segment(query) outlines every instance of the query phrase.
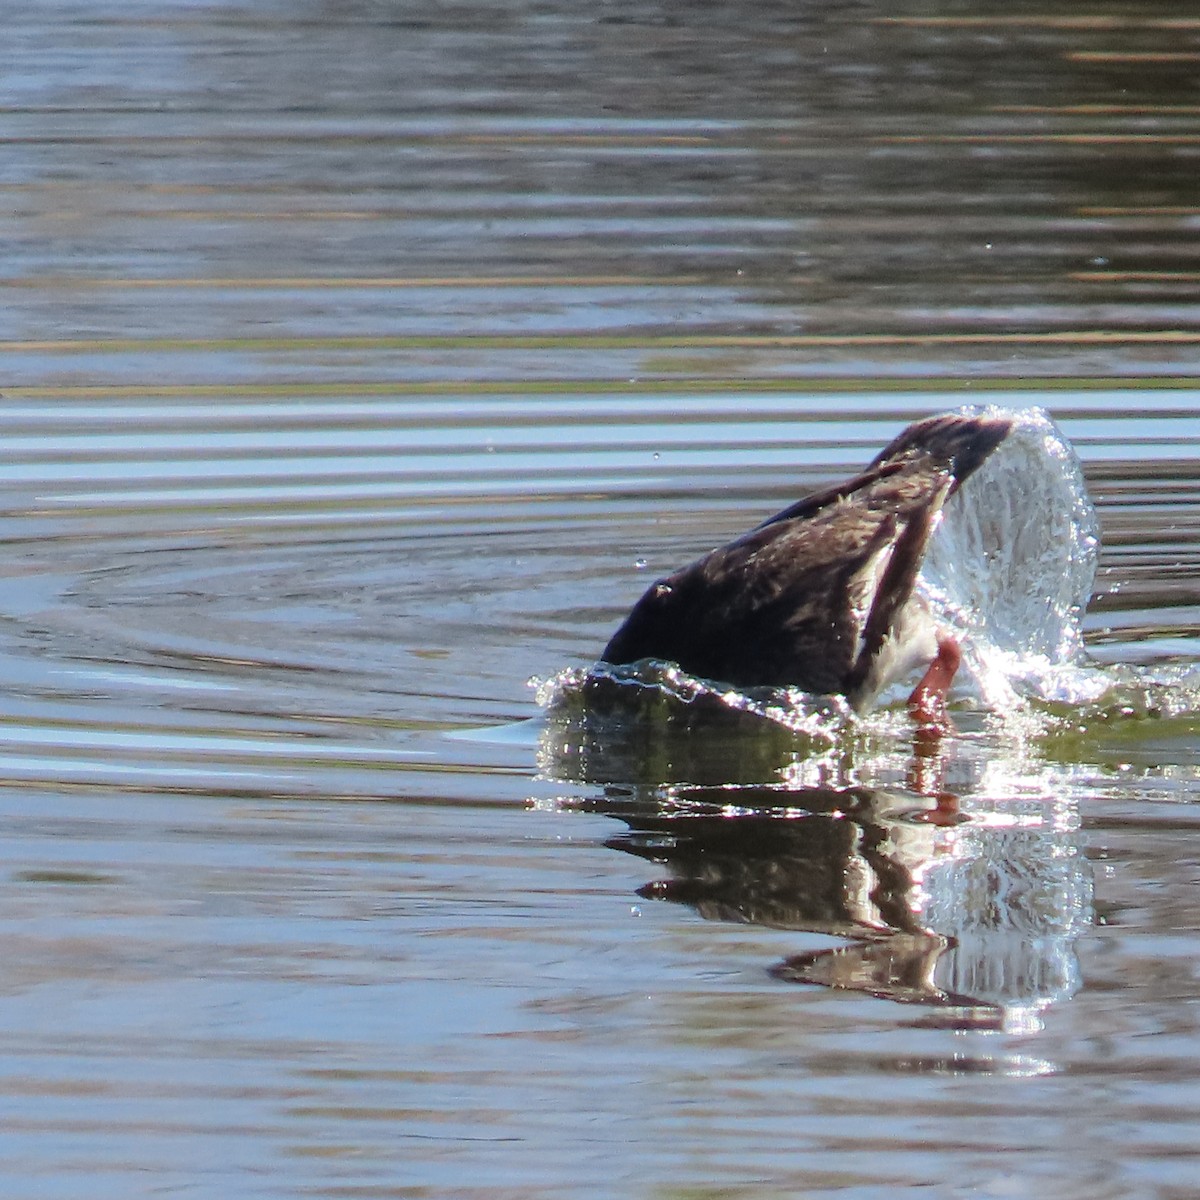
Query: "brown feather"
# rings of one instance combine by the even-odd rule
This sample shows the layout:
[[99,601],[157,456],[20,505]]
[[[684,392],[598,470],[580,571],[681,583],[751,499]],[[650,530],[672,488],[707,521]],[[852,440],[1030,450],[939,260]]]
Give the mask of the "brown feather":
[[871,672],[887,639],[897,632],[901,613],[910,602],[935,519],[948,495],[995,449],[1011,427],[1007,419],[950,415],[916,423],[886,448],[864,472],[845,483],[808,496],[741,537],[657,582],[642,596],[604,651],[603,660],[617,665],[650,658],[674,662],[691,674],[737,686],[790,685],[817,693],[846,695],[853,703],[868,700],[878,681]]

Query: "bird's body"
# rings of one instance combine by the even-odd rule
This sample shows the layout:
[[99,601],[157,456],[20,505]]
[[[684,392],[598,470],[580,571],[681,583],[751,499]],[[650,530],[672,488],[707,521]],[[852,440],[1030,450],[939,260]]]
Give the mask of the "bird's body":
[[1006,417],[947,414],[913,424],[894,440],[862,473],[843,484],[810,495],[739,538],[653,584],[641,598],[601,655],[610,664],[626,664],[649,658],[674,662],[690,674],[736,686],[794,686],[809,692],[844,696],[858,711],[868,707],[882,689],[923,667],[928,670],[910,699],[915,715],[935,724],[958,662],[958,647],[947,633],[938,629],[915,587],[929,539],[946,499],[1001,443],[1013,424]]

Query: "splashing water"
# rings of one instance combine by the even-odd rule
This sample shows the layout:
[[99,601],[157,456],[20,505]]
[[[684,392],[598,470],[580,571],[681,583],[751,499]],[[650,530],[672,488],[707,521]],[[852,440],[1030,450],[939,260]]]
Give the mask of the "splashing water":
[[1100,541],[1098,524],[1078,458],[1054,421],[1039,407],[1013,413],[991,408],[962,410],[972,415],[1007,416],[1014,421],[1012,431],[982,466],[949,500],[928,550],[917,587],[940,622],[955,631],[963,645],[965,663],[986,707],[1011,711],[1027,696],[1075,701],[1096,699],[1109,685],[1102,672],[1085,665],[1080,621],[1093,588]]
[[841,697],[814,696],[793,688],[758,688],[741,691],[693,677],[672,664],[649,661],[623,667],[600,663],[590,669],[570,668],[547,679],[531,681],[549,718],[539,741],[539,768],[545,777],[590,782],[662,783],[672,781],[729,786],[777,781],[787,766],[810,758],[833,745],[847,728],[851,710]]
[[[1194,716],[1200,709],[1200,667],[1192,665],[1099,665],[1086,658],[1081,621],[1092,592],[1100,546],[1098,522],[1076,453],[1051,417],[1040,407],[1014,411],[992,407],[963,409],[964,414],[1006,416],[1014,422],[1011,432],[992,455],[948,501],[931,542],[916,586],[938,622],[954,632],[962,644],[964,669],[955,685],[988,711],[1009,718],[1028,713],[1034,702],[1035,734],[1081,732],[1092,722],[1125,718]],[[655,705],[655,725],[687,726],[715,710],[778,728],[813,747],[841,740],[850,726],[886,733],[896,714],[884,712],[857,719],[838,698],[810,696],[792,688],[734,689],[694,678],[670,664],[642,663],[627,668],[598,664],[592,671],[566,670],[547,680],[534,680],[540,705],[559,714],[591,709],[598,694],[615,701],[608,715],[645,713]]]
[[[1006,414],[1015,422],[1009,436],[947,504],[923,565],[918,587],[939,621],[958,633],[964,651],[964,682],[973,681],[980,701],[990,711],[1009,716],[1041,700],[1042,733],[1084,730],[1092,722],[1126,718],[1195,716],[1200,710],[1200,670],[1193,664],[1099,665],[1086,658],[1081,621],[1092,591],[1100,545],[1099,526],[1077,455],[1045,410],[1032,408]],[[983,415],[1002,415],[1004,409],[963,409]]]
[[814,696],[795,688],[757,688],[741,691],[695,678],[671,663],[651,663],[617,666],[601,662],[591,669],[569,668],[546,680],[536,679],[531,682],[536,689],[537,701],[542,708],[554,703],[564,688],[589,690],[594,694],[616,695],[623,689],[649,689],[680,704],[717,706],[732,713],[743,713],[753,718],[772,721],[792,733],[821,739],[829,737],[834,723],[845,719],[850,710],[843,698],[835,696]]

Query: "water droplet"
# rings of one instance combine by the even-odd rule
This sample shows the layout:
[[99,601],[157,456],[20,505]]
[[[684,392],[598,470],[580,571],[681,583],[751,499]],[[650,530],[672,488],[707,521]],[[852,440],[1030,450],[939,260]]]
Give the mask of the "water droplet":
[[640,906],[636,905],[632,905],[630,909],[630,915],[634,917],[641,917],[642,914]]
[[635,569],[642,570],[646,568],[648,564],[647,558],[640,557],[634,561]]
[[653,452],[652,457],[654,461],[660,461],[660,452]]

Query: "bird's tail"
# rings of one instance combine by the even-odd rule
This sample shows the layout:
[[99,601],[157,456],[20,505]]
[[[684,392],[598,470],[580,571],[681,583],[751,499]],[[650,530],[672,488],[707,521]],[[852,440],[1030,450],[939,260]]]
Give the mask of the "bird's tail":
[[1013,428],[1013,419],[1004,413],[987,413],[950,413],[930,417],[909,426],[873,460],[868,469],[907,458],[926,456],[947,466],[959,485],[992,454]]

